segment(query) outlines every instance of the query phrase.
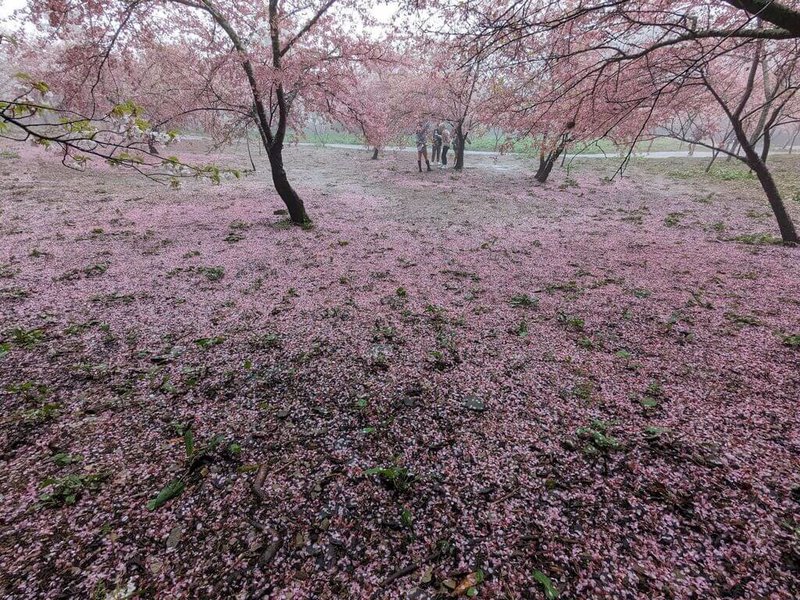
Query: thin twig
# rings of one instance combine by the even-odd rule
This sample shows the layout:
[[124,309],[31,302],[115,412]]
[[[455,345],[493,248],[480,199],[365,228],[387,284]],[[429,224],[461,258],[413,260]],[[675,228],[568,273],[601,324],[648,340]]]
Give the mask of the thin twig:
[[265,501],[266,499],[266,494],[263,489],[263,485],[267,475],[268,468],[266,464],[260,465],[253,482],[252,487],[253,491],[260,500]]
[[519,485],[506,494],[489,502],[493,504],[497,503],[502,502],[509,499],[514,496],[520,491],[521,487]]
[[[418,569],[424,564],[434,561],[442,555],[442,549],[438,549],[431,553],[421,560],[410,564],[403,568],[393,573],[385,579],[381,587],[384,588],[396,580],[411,574]],[[376,590],[372,597],[373,599],[377,598],[381,590]]]

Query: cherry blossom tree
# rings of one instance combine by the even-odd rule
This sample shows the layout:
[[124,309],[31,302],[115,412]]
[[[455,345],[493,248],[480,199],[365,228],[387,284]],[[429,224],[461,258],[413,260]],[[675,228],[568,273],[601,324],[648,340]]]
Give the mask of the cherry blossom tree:
[[[800,108],[797,104],[798,79],[797,46],[781,47],[766,41],[758,42],[720,60],[697,74],[697,85],[702,92],[694,95],[694,101],[704,108],[703,112],[690,115],[675,114],[666,127],[667,134],[676,139],[709,148],[715,158],[720,153],[743,162],[757,174],[767,190],[773,187],[769,182],[770,173],[764,171],[772,145],[774,131],[795,125],[800,118]],[[759,161],[751,159],[755,153]]]
[[795,144],[797,140],[800,135],[800,123],[798,123],[793,125],[787,133],[785,142],[783,148],[784,150],[788,149],[788,153],[792,154]]
[[380,151],[392,143],[402,144],[405,138],[414,128],[418,115],[414,105],[415,86],[413,77],[405,67],[396,60],[391,64],[382,64],[380,68],[359,77],[353,85],[330,101],[325,112],[328,118],[343,125],[347,130],[363,139],[365,145],[373,149],[372,159],[378,159]]
[[464,153],[470,135],[478,132],[489,122],[485,113],[490,95],[486,65],[482,60],[468,61],[464,53],[431,35],[430,42],[423,46],[434,49],[418,60],[421,64],[427,63],[427,73],[417,79],[418,92],[417,97],[423,99],[424,109],[435,122],[448,122],[452,127],[454,154],[453,168],[460,171],[464,166]]
[[[152,134],[189,114],[216,132],[254,123],[269,160],[275,189],[286,205],[293,223],[301,224],[309,221],[302,199],[291,184],[284,167],[283,148],[288,130],[297,124],[298,106],[322,108],[327,97],[352,81],[354,65],[374,59],[382,50],[364,31],[369,21],[369,3],[362,0],[281,1],[255,3],[245,0],[114,0],[107,2],[79,2],[68,0],[30,0],[23,12],[24,22],[35,25],[33,33],[22,27],[19,36],[23,48],[15,56],[31,65],[33,56],[46,56],[50,59],[26,77],[34,86],[0,105],[2,122],[44,143],[58,146],[71,161],[86,162],[88,155],[103,156],[126,166],[160,168],[164,165],[153,157]],[[137,125],[125,137],[114,136],[120,116]],[[60,132],[40,118],[47,111],[59,113]],[[52,102],[35,94],[56,92]],[[120,72],[125,80],[129,85],[120,85]]]
[[[762,98],[756,89],[757,75],[768,76],[771,70],[762,66],[767,46],[770,54],[786,57],[796,56],[798,10],[794,4],[751,2],[671,2],[648,0],[608,2],[601,0],[571,4],[531,0],[516,0],[507,2],[444,3],[449,11],[461,11],[453,32],[465,48],[478,48],[471,59],[476,63],[490,57],[522,78],[521,88],[543,78],[553,81],[547,94],[534,97],[528,104],[537,111],[563,114],[578,104],[586,109],[593,123],[589,129],[626,139],[632,151],[633,143],[672,114],[684,114],[693,94],[705,89],[707,101],[720,107],[749,167],[756,173],[775,216],[784,242],[797,243],[800,239],[764,159],[769,148],[772,129],[793,119],[781,117],[795,93],[783,84],[767,82],[767,96]],[[741,85],[726,84],[742,73],[749,73]],[[744,68],[740,57],[748,56],[748,66]],[[796,61],[788,60],[792,72]]]
[[463,170],[464,162],[464,154],[469,134],[479,127],[478,107],[482,101],[481,97],[484,71],[481,61],[476,61],[461,68],[453,69],[443,68],[442,74],[439,78],[441,83],[437,88],[437,111],[442,117],[453,125],[453,136],[455,144],[455,151],[454,170]]

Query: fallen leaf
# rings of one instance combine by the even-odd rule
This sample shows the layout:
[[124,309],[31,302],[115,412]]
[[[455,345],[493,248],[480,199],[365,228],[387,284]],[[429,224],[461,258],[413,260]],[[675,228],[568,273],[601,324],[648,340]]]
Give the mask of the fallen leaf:
[[541,585],[544,590],[546,600],[557,600],[559,596],[557,589],[554,586],[550,578],[541,571],[537,570],[533,572],[533,578]]
[[452,594],[454,596],[459,596],[467,592],[470,588],[474,588],[481,580],[478,574],[473,572],[467,575],[458,585],[453,591]]

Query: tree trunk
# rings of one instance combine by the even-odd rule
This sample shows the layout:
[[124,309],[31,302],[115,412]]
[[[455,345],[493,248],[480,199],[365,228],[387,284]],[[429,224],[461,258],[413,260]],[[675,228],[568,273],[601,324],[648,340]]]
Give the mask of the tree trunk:
[[374,151],[372,156],[372,160],[378,160],[379,156],[379,150],[377,146],[375,148],[374,146]]
[[797,244],[800,240],[791,218],[787,211],[776,184],[767,165],[757,151],[755,145],[758,138],[748,137],[744,127],[742,115],[751,96],[753,89],[753,85],[759,64],[762,40],[758,40],[746,87],[736,109],[732,111],[722,98],[703,75],[704,81],[715,98],[725,112],[730,122],[735,138],[735,142],[740,146],[745,156],[739,156],[738,149],[735,153],[739,159],[747,165],[756,175],[769,202],[778,224],[784,244]]
[[800,242],[795,226],[790,216],[787,211],[776,184],[767,166],[753,150],[754,160],[751,158],[749,165],[758,178],[767,197],[777,221],[783,241],[788,244],[796,244]]
[[734,122],[733,126],[738,140],[745,155],[746,163],[757,176],[770,204],[778,224],[783,241],[788,244],[797,244],[800,240],[792,220],[787,211],[779,191],[770,171],[766,164],[761,158],[747,138],[742,125]]
[[464,163],[464,151],[466,136],[463,131],[463,124],[460,120],[456,125],[455,136],[457,143],[455,150],[455,163],[453,168],[459,171],[463,169]]
[[535,175],[535,179],[541,183],[545,183],[547,180],[558,158],[561,154],[563,150],[563,145],[560,144],[556,149],[546,154],[543,151],[540,155],[540,160],[539,167]]
[[[539,167],[535,175],[535,179],[541,183],[545,183],[558,159],[564,151],[569,141],[569,133],[563,133],[560,138],[557,146],[546,154],[543,149],[540,153],[540,160]],[[544,139],[542,143],[544,144]]]
[[712,157],[705,170],[706,175],[711,169],[718,156],[720,151],[718,150],[712,150]]
[[765,164],[767,161],[771,144],[771,131],[769,127],[765,126],[763,133],[763,145],[761,155],[761,159]]
[[[731,144],[729,151],[731,153],[734,155],[738,155],[740,149],[740,145],[735,139]],[[729,153],[726,159],[726,162],[729,162],[735,157],[730,154]]]
[[149,153],[150,152],[152,155],[159,156],[159,153],[157,148],[155,144],[155,140],[153,136],[149,135],[147,139]]
[[[302,200],[290,184],[284,168],[282,154],[289,113],[295,93],[289,91],[288,98],[282,82],[278,81],[276,86],[270,87],[269,98],[273,93],[277,104],[277,126],[273,134],[272,128],[274,111],[267,111],[263,100],[264,96],[259,88],[256,72],[246,46],[234,28],[209,0],[201,3],[211,18],[224,30],[241,60],[241,66],[246,76],[252,97],[252,115],[258,128],[261,141],[269,159],[274,187],[286,206],[292,222],[299,225],[311,224]],[[280,20],[278,0],[270,0],[268,4],[268,16],[269,34],[272,50],[272,69],[280,73],[282,68],[281,59],[290,46],[281,47],[280,34]],[[314,18],[303,32],[315,24],[316,18]],[[296,37],[290,44],[299,39]]]
[[800,133],[800,131],[799,131],[795,133],[794,134],[791,140],[791,142],[789,148],[789,153],[791,156],[793,149],[794,145],[797,138]]
[[303,201],[290,184],[283,165],[282,146],[274,145],[268,152],[274,186],[277,192],[286,205],[292,222],[298,225],[306,225],[312,223],[306,212]]

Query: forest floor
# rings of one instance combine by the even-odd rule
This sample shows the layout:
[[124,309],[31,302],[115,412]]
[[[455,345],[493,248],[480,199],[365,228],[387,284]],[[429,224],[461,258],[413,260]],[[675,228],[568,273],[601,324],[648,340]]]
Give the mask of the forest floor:
[[[120,171],[73,172],[37,155],[6,146],[0,159],[0,598],[431,598],[438,597],[612,599],[798,598],[800,584],[800,250],[775,244],[776,226],[757,184],[744,169],[724,163],[705,176],[703,160],[636,161],[622,179],[611,180],[617,161],[576,162],[543,186],[533,182],[531,162],[519,157],[470,156],[470,169],[419,174],[408,154],[399,152],[371,162],[368,152],[298,147],[287,149],[287,168],[316,224],[309,230],[288,226],[266,171],[218,186],[192,181],[176,192]],[[778,157],[774,163],[793,216],[800,223],[798,158]],[[221,160],[244,161],[241,150]]]

